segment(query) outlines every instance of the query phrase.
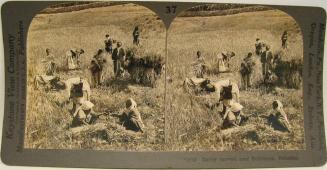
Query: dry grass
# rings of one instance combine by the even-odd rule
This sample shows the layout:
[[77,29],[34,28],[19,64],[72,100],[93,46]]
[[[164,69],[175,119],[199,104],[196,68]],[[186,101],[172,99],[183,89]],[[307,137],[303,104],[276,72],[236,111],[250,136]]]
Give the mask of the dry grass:
[[[275,10],[268,10],[270,11],[250,12],[224,16],[188,17],[180,17],[175,19],[169,30],[168,49],[169,60],[167,65],[168,75],[172,79],[172,83],[168,85],[168,109],[167,113],[169,118],[168,122],[169,126],[167,131],[171,145],[170,150],[247,150],[304,149],[303,110],[302,90],[282,89],[284,96],[276,96],[266,93],[260,88],[247,91],[241,91],[241,104],[245,107],[244,112],[248,115],[255,113],[256,116],[251,117],[246,125],[233,129],[221,130],[221,119],[218,115],[217,108],[211,109],[207,107],[208,103],[213,103],[217,102],[213,95],[198,96],[188,95],[183,91],[181,81],[188,77],[194,76],[192,72],[191,64],[195,59],[197,50],[200,50],[211,68],[215,66],[215,56],[220,52],[228,50],[236,52],[236,57],[232,58],[231,65],[232,73],[226,73],[218,75],[207,75],[211,80],[224,79],[230,79],[236,82],[240,85],[240,76],[238,72],[241,62],[248,52],[254,53],[254,43],[256,38],[259,37],[271,46],[273,53],[278,53],[281,49],[281,45],[280,36],[284,30],[288,30],[290,34],[289,41],[290,39],[289,49],[284,51],[283,60],[301,59],[303,55],[302,38],[299,28],[293,19],[283,12]],[[271,102],[276,99],[281,100],[284,104],[293,128],[293,132],[288,134],[277,132],[267,125],[266,117],[271,109]],[[261,64],[258,57],[256,56],[257,65],[254,72],[253,78],[254,84],[259,84],[262,79],[261,72]]]
[[[120,113],[127,98],[133,97],[139,105],[139,109],[146,127],[146,134],[137,134],[127,131],[118,123],[118,119],[112,116],[101,116],[100,122],[105,123],[106,130],[90,129],[77,135],[73,134],[68,128],[71,118],[68,111],[72,106],[59,107],[58,103],[62,102],[66,97],[64,92],[51,92],[47,93],[34,90],[31,86],[32,77],[37,74],[41,74],[41,59],[44,55],[45,48],[52,48],[57,62],[62,68],[64,61],[64,53],[71,48],[82,48],[86,51],[82,59],[82,70],[67,73],[60,72],[61,79],[65,79],[75,76],[91,77],[86,67],[98,48],[103,48],[104,35],[108,33],[115,39],[123,42],[125,47],[132,47],[132,32],[135,25],[140,25],[141,31],[141,46],[143,54],[157,53],[164,57],[165,51],[165,37],[164,26],[153,13],[142,7],[125,4],[123,8],[119,5],[107,7],[89,9],[67,13],[49,14],[40,14],[36,16],[31,25],[28,35],[28,98],[25,143],[25,148],[80,149],[127,150],[145,151],[150,150],[227,150],[304,149],[303,112],[303,106],[301,90],[283,89],[284,96],[275,96],[263,93],[259,88],[247,92],[241,91],[241,104],[245,106],[245,114],[255,113],[259,115],[251,118],[246,126],[233,129],[225,130],[220,129],[221,119],[217,113],[217,109],[212,110],[204,106],[209,102],[214,102],[206,96],[202,98],[186,95],[181,87],[184,79],[192,76],[190,64],[195,57],[196,51],[200,49],[208,62],[213,61],[218,52],[225,50],[235,51],[236,55],[232,62],[232,68],[234,72],[227,75],[210,75],[210,79],[218,79],[222,77],[228,77],[239,83],[240,78],[237,72],[242,58],[250,51],[253,51],[255,38],[260,37],[271,45],[274,53],[280,50],[280,34],[287,28],[290,32],[290,48],[287,57],[294,58],[302,58],[302,39],[299,29],[291,18],[285,14],[274,10],[258,12],[250,12],[227,16],[195,17],[181,17],[176,19],[169,30],[168,47],[169,58],[167,67],[168,75],[172,81],[168,86],[167,127],[164,127],[164,80],[159,80],[155,88],[146,87],[130,84],[128,79],[117,81],[110,79],[113,75],[111,59],[107,59],[109,63],[106,75],[106,86],[97,88],[92,90],[91,102],[95,103],[95,111],[101,112]],[[267,125],[263,116],[268,114],[271,103],[275,99],[281,100],[284,104],[293,128],[293,132],[289,134],[274,131]],[[168,143],[164,143],[164,128]]]
[[28,99],[25,144],[25,148],[55,148],[94,149],[121,150],[163,150],[164,135],[163,106],[164,81],[162,79],[157,82],[158,89],[154,89],[146,87],[130,84],[128,79],[116,80],[112,80],[113,74],[112,67],[111,56],[107,56],[108,65],[105,78],[107,86],[92,89],[91,101],[96,104],[94,110],[98,112],[109,111],[117,114],[121,112],[125,105],[125,101],[130,97],[134,98],[138,104],[144,123],[147,127],[146,132],[142,135],[122,130],[124,128],[118,124],[118,119],[111,116],[102,116],[102,119],[108,128],[106,132],[90,130],[77,136],[70,133],[68,126],[72,119],[68,111],[73,106],[67,105],[62,108],[57,105],[68,98],[63,92],[53,92],[47,93],[34,90],[31,85],[34,75],[42,74],[42,69],[41,61],[45,53],[46,47],[52,49],[56,57],[56,61],[62,69],[64,62],[64,54],[71,48],[82,48],[86,51],[82,58],[82,70],[69,72],[59,72],[60,77],[64,80],[76,76],[82,76],[90,80],[90,73],[87,68],[93,56],[99,48],[104,48],[104,35],[108,33],[116,40],[123,42],[124,47],[132,47],[132,33],[134,26],[139,25],[141,29],[141,42],[142,54],[157,54],[164,55],[165,32],[163,25],[150,10],[143,7],[131,5],[119,5],[107,7],[89,9],[69,13],[47,14],[38,14],[30,25],[28,36],[28,79],[29,83],[28,92]]

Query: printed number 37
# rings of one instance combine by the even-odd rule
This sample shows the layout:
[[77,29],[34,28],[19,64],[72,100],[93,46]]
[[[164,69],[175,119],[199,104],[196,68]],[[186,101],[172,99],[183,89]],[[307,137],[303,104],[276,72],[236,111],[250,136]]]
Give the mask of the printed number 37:
[[176,10],[177,6],[173,5],[171,6],[166,6],[166,13],[168,14],[172,14],[176,13]]

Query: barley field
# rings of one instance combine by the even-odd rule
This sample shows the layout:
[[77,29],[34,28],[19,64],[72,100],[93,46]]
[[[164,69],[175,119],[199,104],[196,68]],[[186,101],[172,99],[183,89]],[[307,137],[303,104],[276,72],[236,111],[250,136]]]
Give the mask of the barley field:
[[[139,111],[142,113],[142,118],[146,128],[146,132],[142,134],[130,131],[126,131],[124,127],[120,125],[118,119],[112,116],[100,116],[100,122],[105,123],[107,127],[107,131],[100,131],[96,128],[78,135],[72,134],[69,130],[69,125],[73,119],[68,111],[72,108],[71,104],[64,107],[60,107],[60,103],[69,98],[64,91],[54,92],[45,92],[38,90],[34,90],[32,82],[34,75],[42,75],[42,65],[41,61],[45,54],[45,48],[51,49],[56,57],[56,62],[59,66],[59,71],[57,74],[63,80],[73,77],[84,77],[91,83],[91,75],[88,67],[93,57],[99,48],[104,48],[105,35],[108,34],[115,40],[123,42],[123,48],[128,48],[132,47],[132,33],[135,26],[139,25],[141,29],[141,39],[140,39],[142,54],[155,53],[164,56],[165,44],[165,30],[163,24],[152,11],[146,8],[132,4],[110,6],[89,9],[65,13],[47,14],[39,14],[35,16],[30,26],[28,34],[28,83],[27,101],[28,99],[26,126],[25,143],[25,148],[72,149],[87,149],[128,150],[164,150],[164,117],[163,113],[164,79],[158,80],[156,89],[142,86],[130,83],[128,78],[113,80],[113,66],[110,54],[107,57],[108,64],[105,76],[105,85],[92,89],[91,100],[95,105],[94,110],[99,113],[104,112],[108,112],[118,114],[125,108],[125,101],[131,97],[137,102]],[[82,48],[85,52],[81,58],[82,69],[68,72],[62,71],[65,63],[65,53],[72,48]]]
[[[281,11],[273,10],[246,12],[232,15],[216,16],[211,16],[207,13],[208,16],[179,17],[176,18],[169,29],[168,46],[167,76],[172,80],[167,86],[167,101],[168,99],[167,114],[168,120],[167,135],[171,144],[171,150],[188,151],[207,151],[216,150],[220,151],[259,150],[289,150],[304,149],[303,110],[303,106],[302,89],[288,89],[282,87],[282,95],[275,95],[265,92],[259,87],[240,92],[240,102],[244,107],[244,113],[248,115],[255,114],[256,116],[250,117],[247,123],[243,126],[224,130],[221,129],[222,120],[218,115],[216,109],[208,108],[208,104],[212,103],[216,100],[213,95],[196,96],[185,93],[182,87],[183,81],[186,77],[190,78],[195,76],[191,64],[196,60],[196,52],[199,50],[205,58],[208,66],[215,67],[215,59],[219,52],[226,51],[233,51],[236,55],[231,61],[231,73],[222,73],[218,75],[206,75],[205,77],[213,81],[217,80],[228,79],[235,82],[241,87],[241,77],[239,73],[240,66],[243,59],[249,52],[255,53],[255,39],[259,38],[271,46],[272,54],[283,53],[283,60],[301,59],[303,55],[303,45],[301,32],[296,22],[289,16]],[[271,102],[276,99],[280,100],[284,105],[285,110],[288,114],[293,130],[291,133],[282,133],[274,130],[267,124],[267,120],[263,117],[268,116],[272,109]],[[262,80],[260,60],[258,56],[254,56],[257,64],[257,70],[252,74],[254,84],[259,84]],[[285,50],[281,50],[281,36],[284,30],[288,30],[290,34],[289,41],[289,48]],[[188,16],[192,13],[187,11]]]
[[[122,42],[124,48],[132,47],[132,32],[135,26],[139,25],[141,29],[140,46],[141,55],[152,54],[158,54],[165,56],[166,30],[160,19],[149,9],[133,4],[118,5],[92,8],[62,13],[44,13],[36,15],[29,28],[27,44],[28,67],[27,112],[24,148],[47,149],[87,149],[125,151],[235,151],[244,150],[294,150],[305,149],[304,138],[302,89],[289,89],[281,86],[282,94],[277,95],[266,93],[261,88],[254,88],[240,93],[240,102],[244,107],[245,114],[256,114],[243,126],[224,130],[220,129],[222,121],[218,114],[216,109],[208,108],[207,104],[213,100],[210,95],[198,96],[188,95],[182,88],[183,80],[187,77],[194,77],[191,64],[195,59],[197,49],[202,52],[210,66],[215,67],[213,62],[219,52],[226,50],[234,51],[236,55],[231,62],[232,73],[205,75],[210,79],[215,80],[228,78],[240,84],[240,77],[238,72],[241,61],[248,52],[254,52],[255,39],[259,37],[270,45],[273,53],[283,53],[283,60],[302,59],[303,55],[303,45],[301,32],[295,21],[288,15],[278,10],[254,11],[221,16],[192,16],[189,10],[186,17],[176,17],[168,31],[168,57],[166,61],[166,69],[169,80],[165,89],[165,74],[158,80],[154,88],[147,87],[130,82],[128,77],[117,80],[113,79],[113,68],[110,55],[107,56],[108,65],[105,75],[105,85],[92,89],[91,101],[95,104],[94,110],[99,113],[106,112],[118,114],[122,112],[127,99],[131,97],[136,101],[146,128],[144,133],[136,133],[125,129],[113,115],[102,115],[98,121],[105,124],[107,130],[100,130],[95,126],[88,131],[78,134],[72,133],[68,126],[72,120],[69,111],[72,106],[59,104],[68,99],[64,91],[52,91],[48,92],[33,89],[33,76],[43,74],[41,61],[45,54],[45,48],[51,48],[56,58],[56,63],[59,67],[57,74],[63,80],[73,77],[81,76],[91,81],[91,76],[88,67],[91,59],[99,48],[104,48],[104,36],[108,33],[114,39]],[[268,125],[264,116],[269,114],[272,101],[277,99],[282,102],[292,126],[292,133],[287,133],[276,131]],[[85,52],[81,57],[82,70],[63,72],[65,52],[72,48],[83,48]],[[289,49],[281,50],[280,36],[284,30],[289,30]],[[257,74],[254,79],[259,82],[261,77]],[[164,100],[166,94],[166,105]]]

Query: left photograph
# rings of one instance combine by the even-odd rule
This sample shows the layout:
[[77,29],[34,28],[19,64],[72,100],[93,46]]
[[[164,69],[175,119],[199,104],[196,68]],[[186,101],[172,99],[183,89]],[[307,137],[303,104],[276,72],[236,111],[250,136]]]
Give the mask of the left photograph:
[[63,2],[44,9],[35,16],[29,27],[27,39],[27,98],[24,149],[86,149],[122,151],[159,151],[164,150],[164,97],[165,91],[164,84],[165,70],[165,28],[160,18],[151,10],[143,6],[130,3],[106,2]]

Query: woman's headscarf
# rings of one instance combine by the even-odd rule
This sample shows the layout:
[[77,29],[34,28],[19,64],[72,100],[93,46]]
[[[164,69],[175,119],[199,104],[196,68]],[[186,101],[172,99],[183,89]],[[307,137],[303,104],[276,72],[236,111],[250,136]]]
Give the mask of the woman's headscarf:
[[137,103],[131,98],[129,98],[126,102],[126,108],[129,109],[133,109],[137,107]]
[[283,108],[283,104],[278,100],[274,100],[272,104],[273,105],[273,109],[278,110],[284,109]]

